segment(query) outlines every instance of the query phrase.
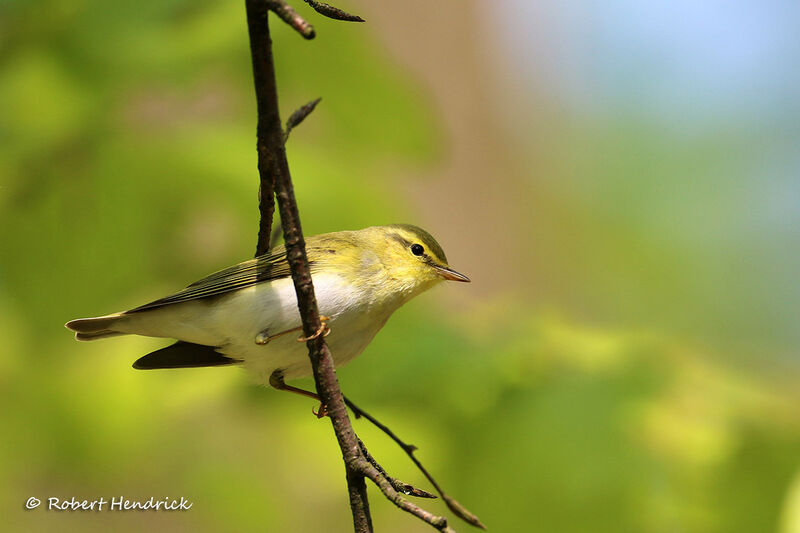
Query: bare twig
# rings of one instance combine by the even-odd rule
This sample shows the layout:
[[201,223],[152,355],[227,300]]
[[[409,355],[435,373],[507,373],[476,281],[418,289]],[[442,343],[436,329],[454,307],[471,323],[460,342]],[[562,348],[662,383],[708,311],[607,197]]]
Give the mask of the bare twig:
[[316,107],[322,98],[318,98],[313,100],[302,106],[290,115],[291,116],[287,119],[286,128],[283,135],[284,144],[288,140],[291,130],[302,122]]
[[[266,7],[299,33],[305,38],[309,40],[315,38],[315,31],[312,25],[299,15],[294,8],[282,0],[261,0]],[[348,13],[340,9],[325,3],[312,0],[303,0],[308,4],[317,12],[329,18],[342,21],[359,22],[364,22],[364,19],[359,16]]]
[[446,517],[435,515],[425,510],[406,499],[394,488],[389,480],[372,464],[365,457],[360,457],[357,463],[357,467],[363,474],[377,485],[386,497],[399,508],[417,517],[438,530],[448,533],[455,533],[455,530],[449,527]]
[[365,20],[359,16],[348,13],[340,9],[325,3],[312,0],[303,0],[320,14],[329,18],[342,21],[357,22],[365,22]]
[[279,244],[282,237],[283,232],[281,223],[279,218],[277,223],[273,223],[273,226],[269,243],[269,249],[275,248]]
[[358,439],[360,448],[366,460],[378,470],[384,478],[388,480],[394,489],[398,492],[407,495],[424,498],[434,499],[438,496],[424,490],[416,488],[413,486],[390,476],[383,468],[371,455],[362,441]]
[[[266,4],[257,0],[247,0],[246,5],[257,106],[257,137],[258,169],[260,177],[259,200],[260,222],[256,252],[256,256],[268,252],[274,209],[274,168],[278,155],[277,151],[283,151],[282,135],[277,100],[277,94],[269,28],[267,22],[268,8]],[[274,137],[276,125],[281,135],[277,146]]]
[[261,2],[268,10],[272,11],[280,18],[304,37],[309,40],[315,38],[315,31],[312,25],[300,16],[292,7],[282,0],[261,0]]
[[[459,502],[445,493],[441,487],[433,477],[415,456],[414,453],[417,449],[415,445],[406,443],[395,434],[392,430],[365,411],[356,405],[346,397],[344,397],[345,404],[352,410],[355,417],[359,418],[363,417],[369,421],[396,442],[406,453],[412,461],[425,476],[440,495],[450,510],[460,518],[470,524],[485,530],[486,527],[475,514],[471,512]],[[365,454],[368,452],[364,449]]]

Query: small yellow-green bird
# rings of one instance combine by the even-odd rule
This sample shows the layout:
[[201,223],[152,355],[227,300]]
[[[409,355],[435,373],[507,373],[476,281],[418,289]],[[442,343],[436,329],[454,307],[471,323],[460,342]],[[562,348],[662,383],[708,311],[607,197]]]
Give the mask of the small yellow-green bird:
[[[278,246],[263,255],[215,273],[190,285],[182,291],[127,311],[99,317],[71,320],[65,327],[75,331],[77,340],[86,341],[127,334],[178,339],[177,343],[141,357],[132,365],[138,369],[176,368],[241,364],[254,373],[258,382],[303,393],[285,384],[284,380],[312,375],[306,346],[288,332],[301,331],[297,301],[284,246]],[[468,282],[469,278],[450,268],[443,250],[429,233],[413,225],[389,225],[319,235],[307,238],[306,247],[319,310],[330,334],[327,340],[336,366],[341,367],[363,351],[395,310],[414,297],[444,280]]]

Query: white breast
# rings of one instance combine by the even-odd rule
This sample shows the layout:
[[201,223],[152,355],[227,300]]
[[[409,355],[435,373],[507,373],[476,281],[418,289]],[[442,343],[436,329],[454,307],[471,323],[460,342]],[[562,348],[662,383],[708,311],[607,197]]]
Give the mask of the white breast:
[[[280,337],[263,346],[255,345],[255,336],[265,328],[272,335],[301,326],[294,287],[290,278],[267,284],[261,284],[233,294],[218,306],[215,312],[221,331],[229,334],[227,342],[221,346],[221,352],[232,357],[243,359],[246,367],[254,373],[260,382],[266,382],[273,371],[281,369],[285,378],[289,379],[311,375],[311,370],[306,344],[297,342],[303,331],[296,331]],[[326,339],[338,368],[344,365],[363,351],[394,310],[384,306],[369,306],[370,297],[335,274],[314,274],[313,279],[320,314],[328,317],[329,335]]]

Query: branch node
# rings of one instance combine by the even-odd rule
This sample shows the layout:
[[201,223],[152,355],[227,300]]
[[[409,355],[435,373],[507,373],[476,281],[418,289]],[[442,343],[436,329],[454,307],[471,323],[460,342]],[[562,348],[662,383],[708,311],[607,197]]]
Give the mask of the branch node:
[[321,101],[321,97],[311,101],[302,106],[291,114],[286,123],[286,128],[283,134],[283,142],[286,143],[289,137],[291,130],[297,126],[312,112],[313,112],[317,105]]
[[427,491],[415,487],[390,476],[385,470],[374,458],[369,452],[361,439],[356,436],[360,450],[364,459],[376,469],[392,486],[398,492],[404,494],[422,498],[435,499],[438,497]]
[[[472,513],[456,500],[446,494],[438,483],[417,458],[414,453],[417,447],[406,443],[395,434],[392,430],[356,405],[345,396],[343,399],[345,403],[353,412],[356,418],[364,417],[398,444],[407,454],[410,459],[432,484],[436,490],[441,496],[448,508],[458,517],[471,525],[482,529],[486,529],[486,527],[475,514]],[[361,443],[362,451],[369,461],[369,455]],[[380,470],[380,465],[375,465],[376,469]],[[387,477],[384,471],[383,475]]]

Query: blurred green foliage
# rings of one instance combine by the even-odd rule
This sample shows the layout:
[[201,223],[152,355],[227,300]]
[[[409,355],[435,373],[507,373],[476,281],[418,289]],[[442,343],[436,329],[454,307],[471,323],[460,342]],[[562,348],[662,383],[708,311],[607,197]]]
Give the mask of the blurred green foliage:
[[[133,3],[86,1],[7,2],[0,10],[0,333],[4,340],[0,362],[0,446],[0,497],[8,530],[346,531],[350,528],[342,465],[329,425],[310,416],[311,403],[253,385],[238,369],[200,369],[175,372],[133,372],[129,365],[138,356],[164,343],[153,339],[123,338],[88,344],[76,344],[61,325],[71,318],[115,311],[155,298],[253,253],[257,226],[254,115],[247,36],[242,2],[150,0]],[[394,317],[362,358],[339,374],[347,394],[420,448],[419,456],[449,491],[481,516],[492,531],[727,532],[800,531],[800,424],[797,381],[791,373],[725,365],[722,353],[651,329],[588,325],[512,298],[482,300],[478,310],[441,312],[440,290],[411,303]],[[415,218],[414,206],[398,205],[389,167],[429,165],[441,153],[442,137],[428,98],[376,43],[369,31],[314,18],[319,38],[309,44],[278,23],[273,31],[284,115],[310,99],[325,97],[314,115],[292,134],[289,150],[305,231],[310,234]],[[22,510],[28,496],[91,499],[123,495],[130,498],[188,497],[195,505],[189,512],[71,513]],[[355,426],[387,468],[404,481],[428,487],[398,448],[369,426],[357,421]],[[371,490],[373,515],[378,532],[428,531]],[[427,506],[446,514],[440,501]]]

